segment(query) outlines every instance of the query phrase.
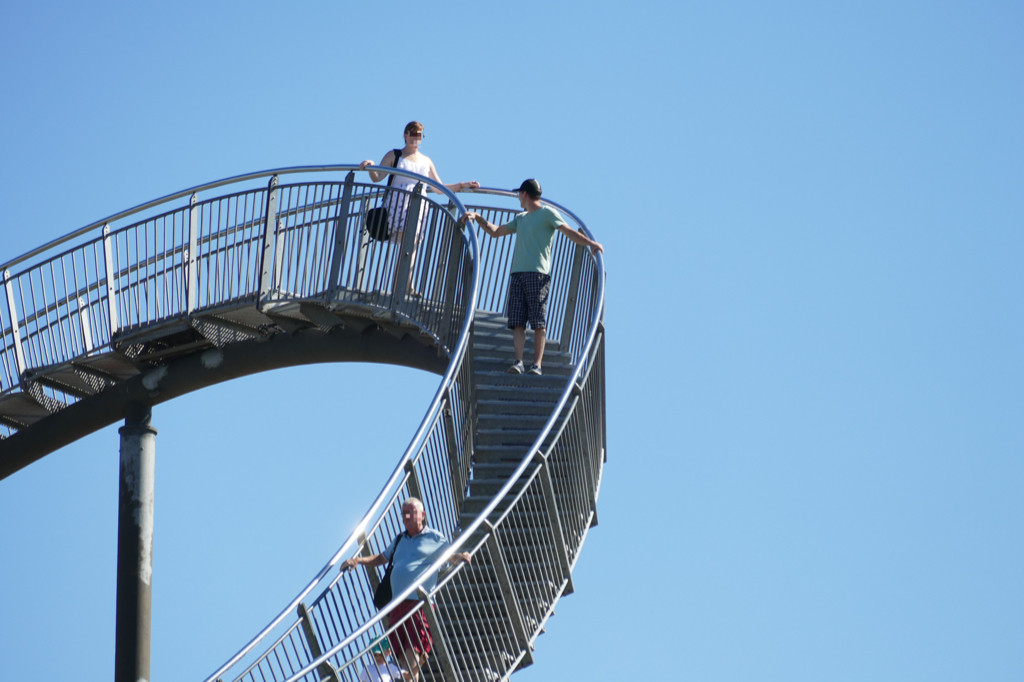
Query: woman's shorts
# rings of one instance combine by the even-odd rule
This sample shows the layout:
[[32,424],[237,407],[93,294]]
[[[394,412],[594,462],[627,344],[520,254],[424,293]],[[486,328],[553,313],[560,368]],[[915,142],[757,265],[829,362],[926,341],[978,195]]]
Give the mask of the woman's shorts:
[[506,314],[508,321],[508,328],[527,327],[527,321],[534,330],[546,329],[546,322],[547,302],[550,289],[551,275],[534,272],[513,272],[510,277]]

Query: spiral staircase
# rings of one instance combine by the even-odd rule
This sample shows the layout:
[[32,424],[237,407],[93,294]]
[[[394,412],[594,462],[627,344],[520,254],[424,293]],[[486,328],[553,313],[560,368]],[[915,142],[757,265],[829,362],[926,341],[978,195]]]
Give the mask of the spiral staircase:
[[[476,189],[468,206],[446,188],[424,177],[389,168],[371,168],[406,175],[420,183],[407,193],[355,180],[357,167],[341,165],[281,169],[238,176],[169,195],[99,221],[4,264],[0,311],[0,478],[8,476],[68,443],[124,418],[139,404],[147,408],[209,385],[267,369],[319,362],[359,361],[398,364],[438,373],[442,381],[407,449],[350,537],[274,619],[205,681],[353,680],[374,663],[371,648],[404,621],[388,625],[390,612],[403,599],[415,599],[434,636],[434,649],[419,679],[501,681],[534,661],[534,649],[559,599],[573,591],[572,572],[588,532],[597,522],[596,506],[605,459],[604,282],[603,258],[557,234],[552,256],[552,285],[544,376],[508,375],[513,340],[502,316],[514,238],[492,239],[459,219],[470,209],[501,225],[515,215],[511,191]],[[338,570],[349,556],[379,554],[402,529],[401,504],[412,495],[424,501],[430,524],[455,541],[425,574],[441,571],[435,588],[427,591],[418,582],[378,612],[371,603],[380,575],[377,570]],[[386,241],[373,240],[365,228],[367,211],[384,204],[386,191],[402,193],[406,227]],[[547,201],[590,237],[588,228],[569,210]],[[447,564],[453,552],[471,552],[472,564]]]

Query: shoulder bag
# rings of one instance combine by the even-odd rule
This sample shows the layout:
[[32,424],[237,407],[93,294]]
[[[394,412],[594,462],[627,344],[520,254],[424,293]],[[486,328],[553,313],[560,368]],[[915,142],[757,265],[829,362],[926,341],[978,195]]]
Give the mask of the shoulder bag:
[[[381,206],[368,210],[366,214],[366,228],[369,235],[372,239],[379,241],[387,241],[391,235],[391,231],[389,225],[389,217],[386,205],[389,193],[385,190]],[[401,149],[393,149],[394,159],[392,167],[397,168],[398,162],[401,156]],[[394,178],[394,174],[389,174],[387,187],[391,186]]]
[[380,583],[374,592],[373,601],[374,606],[379,610],[385,607],[392,600],[393,594],[391,583],[391,575],[395,557],[397,553],[398,544],[405,533],[403,532],[396,536],[395,547],[383,577]]

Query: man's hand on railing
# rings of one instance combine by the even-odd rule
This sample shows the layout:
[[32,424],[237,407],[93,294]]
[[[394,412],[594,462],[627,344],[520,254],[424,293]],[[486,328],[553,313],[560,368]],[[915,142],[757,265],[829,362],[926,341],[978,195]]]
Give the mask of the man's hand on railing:
[[387,561],[382,555],[378,554],[369,557],[361,556],[353,557],[341,563],[339,571],[343,572],[359,565],[367,565],[371,567],[375,567],[381,565]]
[[463,562],[469,565],[472,563],[472,556],[467,553],[456,553],[451,556],[449,560],[449,564],[453,566],[459,562]]

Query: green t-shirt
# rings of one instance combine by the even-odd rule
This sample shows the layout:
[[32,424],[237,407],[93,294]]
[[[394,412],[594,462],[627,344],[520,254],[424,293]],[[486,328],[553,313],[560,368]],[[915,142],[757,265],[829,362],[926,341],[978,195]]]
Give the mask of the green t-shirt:
[[568,225],[555,209],[545,206],[531,213],[523,212],[516,215],[505,227],[517,236],[511,269],[511,272],[537,272],[549,275],[552,245],[558,225]]

